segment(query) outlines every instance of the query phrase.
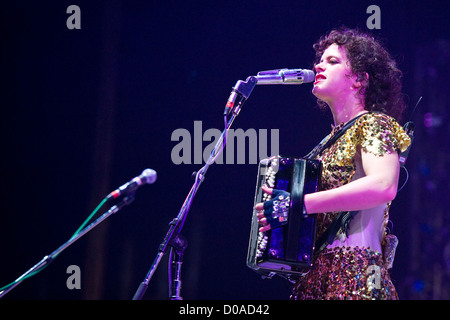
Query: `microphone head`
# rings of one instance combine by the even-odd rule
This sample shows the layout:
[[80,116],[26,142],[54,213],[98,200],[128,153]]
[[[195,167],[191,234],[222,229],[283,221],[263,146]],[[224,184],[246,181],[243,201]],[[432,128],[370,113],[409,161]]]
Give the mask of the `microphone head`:
[[257,80],[257,84],[262,85],[273,84],[277,84],[298,85],[303,83],[307,83],[314,82],[315,78],[315,74],[312,70],[304,69],[288,69],[280,69],[264,71],[259,72],[256,77]]
[[314,81],[315,79],[315,75],[313,71],[312,70],[304,69],[281,69],[279,73],[283,78],[283,83],[286,84],[296,84],[309,83]]
[[157,174],[155,170],[151,169],[146,169],[141,173],[140,177],[143,183],[150,184],[154,183],[155,182],[157,178]]
[[303,82],[306,83],[314,82],[315,78],[315,74],[314,71],[306,69],[303,69],[303,78],[304,78]]

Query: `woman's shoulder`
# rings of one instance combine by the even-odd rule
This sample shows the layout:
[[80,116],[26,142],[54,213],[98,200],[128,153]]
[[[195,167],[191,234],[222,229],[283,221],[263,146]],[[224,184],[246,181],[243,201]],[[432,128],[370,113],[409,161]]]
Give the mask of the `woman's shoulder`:
[[382,127],[399,127],[401,128],[400,124],[398,123],[396,119],[384,113],[378,112],[368,112],[359,118],[356,122],[357,125],[372,125]]
[[392,117],[383,113],[377,112],[369,112],[360,117],[352,128],[353,129],[350,133],[358,143],[363,147],[365,151],[371,152],[382,157],[385,153],[390,153],[398,150],[403,151],[408,147],[411,142],[409,137],[397,121]]

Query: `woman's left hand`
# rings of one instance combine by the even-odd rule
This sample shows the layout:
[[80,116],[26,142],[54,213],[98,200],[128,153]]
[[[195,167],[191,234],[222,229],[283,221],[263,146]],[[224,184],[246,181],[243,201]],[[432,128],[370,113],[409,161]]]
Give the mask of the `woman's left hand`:
[[262,190],[266,193],[273,196],[272,199],[255,205],[255,209],[258,211],[257,214],[258,221],[261,226],[259,230],[260,232],[264,232],[270,230],[270,229],[279,227],[287,223],[287,216],[289,208],[290,198],[290,194],[286,191],[269,188],[263,185]]

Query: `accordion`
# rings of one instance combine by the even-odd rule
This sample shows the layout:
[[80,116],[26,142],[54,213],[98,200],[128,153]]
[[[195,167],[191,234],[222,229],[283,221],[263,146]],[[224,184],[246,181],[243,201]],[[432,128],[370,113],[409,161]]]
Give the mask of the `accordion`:
[[303,217],[303,194],[316,192],[320,189],[321,171],[321,161],[312,159],[275,156],[270,158],[261,160],[258,167],[258,171],[254,205],[271,199],[271,195],[265,193],[261,189],[263,185],[272,188],[286,191],[290,193],[290,202],[287,223],[280,227],[263,232],[258,231],[260,227],[257,216],[257,210],[253,209],[251,228],[247,258],[247,266],[264,277],[272,278],[275,274],[290,279],[297,278],[307,273],[313,264],[313,258],[316,236],[316,219],[315,215]]

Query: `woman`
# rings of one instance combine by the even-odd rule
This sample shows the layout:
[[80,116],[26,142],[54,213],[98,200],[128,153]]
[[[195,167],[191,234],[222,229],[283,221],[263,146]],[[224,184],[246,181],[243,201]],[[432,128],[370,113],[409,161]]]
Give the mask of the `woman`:
[[[357,118],[356,122],[337,140],[317,157],[323,164],[321,191],[303,196],[306,214],[317,214],[317,238],[321,237],[341,212],[354,212],[352,218],[337,234],[327,246],[316,254],[313,267],[309,273],[298,280],[294,287],[291,299],[397,299],[397,294],[389,276],[386,260],[382,254],[386,236],[385,231],[390,203],[396,197],[399,174],[398,150],[403,151],[410,145],[410,139],[397,122],[405,107],[401,91],[401,72],[396,66],[395,62],[381,45],[371,37],[356,30],[343,29],[331,31],[313,46],[316,51],[315,71],[316,76],[312,92],[318,99],[320,106],[328,105],[334,119],[334,127],[329,138],[351,120]],[[256,204],[262,232],[271,228],[264,213],[264,203]],[[273,190],[263,187],[264,191],[271,194]]]

